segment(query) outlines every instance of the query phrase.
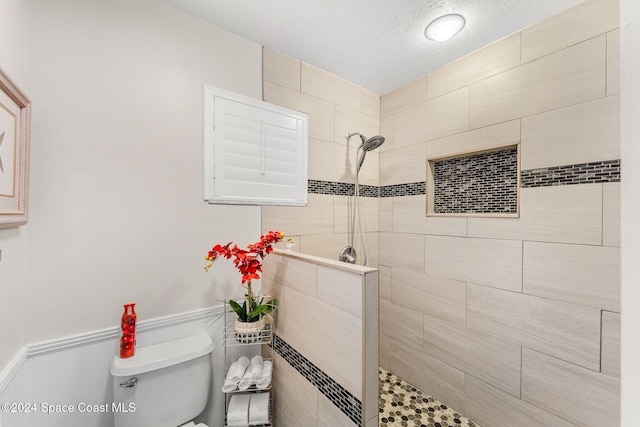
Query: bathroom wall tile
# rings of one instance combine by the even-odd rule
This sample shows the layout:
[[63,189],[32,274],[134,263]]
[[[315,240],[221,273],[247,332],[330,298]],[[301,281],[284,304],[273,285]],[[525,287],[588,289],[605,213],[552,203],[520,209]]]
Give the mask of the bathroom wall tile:
[[391,357],[394,375],[406,380],[419,389],[425,391],[435,399],[441,402],[446,402],[447,406],[454,408],[462,413],[464,412],[464,387],[465,377],[464,373],[421,352],[420,352],[394,340],[391,343]]
[[310,296],[317,297],[317,285],[318,265],[298,259],[284,256],[271,256],[263,259],[263,272],[262,277],[263,281],[267,280],[296,290]]
[[398,148],[462,132],[469,130],[469,88],[465,87],[406,109],[396,114],[395,119],[394,146]]
[[521,166],[523,170],[545,167],[566,165],[618,159],[620,158],[620,101],[619,96],[611,96],[523,118],[522,123],[522,148]]
[[380,233],[379,254],[380,260],[382,264],[408,270],[420,272],[424,272],[424,236],[418,234],[398,233],[386,233]]
[[415,105],[425,102],[427,98],[427,77],[424,76],[389,93],[382,96],[381,99],[381,118],[386,118]]
[[301,91],[305,93],[332,103],[354,110],[362,112],[362,89],[358,86],[323,70],[302,62],[301,71]]
[[[321,393],[317,392],[317,406],[318,410],[317,417],[317,427],[356,427],[356,424],[354,423],[343,413],[327,398]],[[309,425],[309,420],[306,424],[300,424],[303,425]]]
[[541,408],[544,408],[564,419],[584,427],[619,426],[620,384],[619,380],[531,350],[523,349],[522,374],[522,399]]
[[300,90],[300,81],[301,65],[300,61],[275,51],[263,47],[263,80],[298,91]]
[[362,399],[364,420],[369,420],[378,416],[379,398],[379,370],[380,364],[378,351],[379,347],[379,272],[376,271],[365,274],[364,279],[364,311],[363,315],[364,337],[364,387],[363,391],[364,395]]
[[429,74],[428,78],[427,97],[431,99],[468,85],[472,82],[486,78],[520,65],[520,33],[516,33],[489,45],[440,68]]
[[472,129],[595,99],[605,95],[605,52],[606,36],[602,36],[586,41],[513,69],[471,84],[470,95],[470,113]]
[[621,75],[620,60],[621,56],[620,47],[620,29],[607,33],[607,89],[606,91],[607,95],[611,95],[620,93],[620,83]]
[[[308,194],[308,203],[306,207],[272,206],[262,206],[262,229],[275,230],[279,230],[288,235],[318,234],[333,233],[333,196],[329,195]],[[285,227],[283,229],[283,218],[287,219]]]
[[528,294],[616,312],[620,312],[620,248],[612,247],[525,242],[524,250],[523,283],[523,292]]
[[328,102],[312,96],[265,81],[263,85],[263,96],[265,101],[281,106],[295,110],[307,113],[309,118],[308,123],[308,131],[309,137],[329,141],[333,141],[334,135],[334,104]]
[[409,183],[416,182],[422,182],[426,180],[426,143],[419,143],[412,145],[395,149],[391,151],[385,151],[380,153],[380,166],[379,175],[380,185],[388,185]]
[[342,234],[314,234],[301,236],[300,252],[330,259],[337,260],[339,252],[348,242],[348,237],[346,233]]
[[394,116],[388,116],[380,119],[380,134],[385,137],[385,143],[378,149],[382,152],[387,151],[394,149]]
[[394,198],[380,198],[379,201],[379,230],[382,231],[389,232],[393,231],[393,206]]
[[386,300],[380,300],[379,311],[379,322],[380,334],[387,336],[414,349],[413,351],[418,350],[422,351],[423,347],[423,313],[420,311],[409,309]]
[[[355,214],[360,217],[362,230],[367,233],[379,231],[379,207],[380,199],[368,197],[359,197],[358,202],[358,208]],[[339,196],[334,196],[334,233],[346,233],[351,229],[351,225],[354,205],[354,201],[353,197]],[[360,230],[356,217],[356,231]]]
[[295,427],[305,425],[317,425],[318,403],[317,396],[318,392],[316,388],[282,358],[278,355],[274,353],[273,357],[274,367],[273,385],[275,406],[278,413],[278,426],[289,427]]
[[621,215],[621,195],[620,191],[621,185],[620,183],[608,183],[603,185],[603,245],[620,247],[621,231],[620,225]]
[[363,279],[361,275],[322,266],[318,266],[317,290],[317,294],[318,299],[339,309],[360,318],[363,316]]
[[[359,172],[358,178],[360,185],[364,185],[379,186],[379,157],[380,153],[377,151],[371,151],[366,154],[364,162]],[[354,168],[358,160],[356,159],[354,154],[354,157],[350,157],[350,161]],[[358,147],[354,147],[352,153],[356,153]]]
[[618,0],[588,0],[580,4],[523,30],[522,35],[522,62],[524,63],[560,50],[607,32],[618,27],[619,16]]
[[601,244],[602,220],[602,189],[600,185],[568,185],[547,187],[525,188],[520,188],[520,218],[468,218],[468,236],[473,237],[478,237],[570,243],[591,244],[597,245]]
[[530,427],[575,427],[575,425],[524,401],[487,384],[467,374],[465,385],[465,415],[473,420],[481,426],[507,426]]
[[[347,144],[346,137],[347,133],[359,132],[367,137],[371,137],[380,134],[380,120],[375,116],[368,115],[352,109],[336,105],[335,109],[334,142],[343,144]],[[357,147],[362,143],[358,136],[353,136],[349,143],[352,149],[353,156],[355,157]]]
[[382,368],[391,366],[391,338],[386,335],[379,334],[379,363]]
[[600,367],[600,311],[596,309],[487,287],[467,284],[467,327],[486,333],[582,366],[597,371]]
[[387,266],[381,265],[383,266],[379,266],[379,297],[382,299],[391,300],[392,296],[392,268]]
[[287,343],[359,399],[362,399],[363,342],[362,331],[362,320],[329,304],[301,293],[290,288],[285,288],[285,297],[287,302],[286,315]]
[[[308,157],[313,160],[308,162],[308,179],[315,180],[339,182],[354,182],[354,170],[348,159],[348,150],[346,145],[312,138],[308,139]],[[336,161],[336,159],[344,159],[344,161]]]
[[456,280],[475,283],[518,292],[522,289],[522,243],[519,241],[467,238],[426,235],[425,240],[425,254],[426,274],[431,275],[445,277]]
[[373,117],[379,121],[380,119],[380,105],[381,99],[380,95],[368,90],[361,88],[362,94],[362,106],[361,110],[363,114]]
[[621,315],[617,313],[602,311],[602,329],[601,372],[620,379],[621,331]]
[[518,119],[457,134],[433,140],[427,142],[426,147],[426,158],[432,159],[473,152],[516,143],[520,142],[520,120]]
[[406,196],[393,198],[393,232],[400,232],[426,234],[431,234],[457,236],[466,236],[467,232],[467,218],[461,217],[426,217],[426,200],[424,195],[417,196]]
[[520,383],[521,347],[515,344],[471,330],[462,325],[456,324],[425,315],[424,320],[424,352],[432,357],[468,374],[488,383],[516,397],[520,397]]
[[398,268],[393,268],[392,272],[391,293],[390,298],[393,303],[454,323],[464,325],[466,308],[466,283],[437,276],[429,276],[419,273]]

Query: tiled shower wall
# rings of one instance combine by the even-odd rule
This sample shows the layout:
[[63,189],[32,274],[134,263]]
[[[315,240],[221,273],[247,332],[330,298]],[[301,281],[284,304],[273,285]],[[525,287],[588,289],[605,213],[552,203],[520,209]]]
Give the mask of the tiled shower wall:
[[[346,195],[353,191],[356,150],[361,143],[359,136],[352,137],[348,145],[345,136],[346,132],[359,132],[369,137],[380,134],[380,96],[334,76],[329,73],[273,51],[263,49],[263,98],[267,102],[308,113],[309,117],[309,147],[308,178],[310,182],[310,191],[308,195],[308,206],[303,208],[266,206],[262,208],[262,229],[280,230],[295,240],[297,251],[336,260],[341,248],[347,245],[351,219],[351,198]],[[368,153],[359,175],[359,183],[365,186],[359,205],[369,266],[376,266],[378,257],[379,201],[378,197],[369,197],[371,188],[377,191],[378,185],[379,152],[373,151]],[[358,242],[356,248],[362,261],[362,251]]]
[[[352,182],[357,138],[347,147],[343,134],[348,130],[371,135],[380,133],[388,139],[380,149],[367,155],[360,182],[377,188],[378,197],[362,197],[362,210],[372,265],[380,267],[380,364],[484,426],[614,426],[619,424],[620,234],[619,27],[617,0],[587,0],[574,8],[503,39],[381,97],[379,118],[375,95],[293,59],[264,50],[264,97],[267,101],[309,113],[310,129],[309,179],[317,180],[307,208],[263,207],[263,229],[278,229],[295,237],[301,251],[330,258],[347,242],[349,199],[331,189]],[[425,217],[426,158],[444,157],[521,141],[520,218]]]
[[[619,40],[617,0],[590,0],[484,48],[381,98],[381,133],[389,137],[387,150],[380,154],[380,186],[424,181],[427,158],[452,155],[520,141],[522,175],[547,177],[520,187],[520,218],[448,217],[425,217],[425,197],[419,196],[380,198],[380,272],[381,365],[484,426],[619,426],[620,224]],[[571,170],[586,179],[573,179]]]

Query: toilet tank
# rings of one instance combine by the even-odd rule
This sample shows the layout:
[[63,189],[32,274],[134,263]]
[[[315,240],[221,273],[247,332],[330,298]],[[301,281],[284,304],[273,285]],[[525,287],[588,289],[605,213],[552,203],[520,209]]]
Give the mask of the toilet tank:
[[176,427],[193,419],[203,411],[208,401],[211,378],[211,363],[210,354],[215,346],[207,333],[194,336],[144,347],[137,347],[133,357],[122,359],[117,356],[113,359],[110,371],[114,381],[114,402],[111,409],[114,413],[115,427]]

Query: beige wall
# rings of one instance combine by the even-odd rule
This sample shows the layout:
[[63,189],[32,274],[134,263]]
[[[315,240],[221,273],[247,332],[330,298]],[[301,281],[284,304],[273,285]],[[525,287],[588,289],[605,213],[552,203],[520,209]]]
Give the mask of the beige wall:
[[[485,426],[510,425],[526,426],[567,425],[566,421],[582,426],[618,425],[619,410],[620,280],[620,183],[521,188],[520,218],[424,218],[424,196],[400,197],[380,200],[381,338],[381,365]],[[475,150],[521,140],[521,169],[526,169],[620,159],[619,56],[618,4],[616,0],[588,0],[582,4],[473,53],[387,95],[381,99],[382,134],[392,135],[393,150],[380,153],[380,185],[425,181],[425,158]],[[398,172],[397,164],[410,165]]]
[[[263,49],[263,97],[266,102],[309,113],[309,179],[353,184],[354,180],[357,147],[362,142],[356,136],[347,144],[345,136],[346,132],[359,132],[369,137],[380,134],[380,99],[378,95],[323,71],[271,50]],[[308,207],[262,207],[262,230],[277,229],[294,238],[297,245],[296,249],[304,253],[336,259],[341,248],[347,245],[352,206],[351,198],[339,195],[308,194]],[[378,248],[378,210],[379,202],[377,198],[361,197],[359,202],[368,260],[367,265],[376,265]],[[359,175],[360,184],[378,186],[379,151],[368,152]],[[359,242],[355,249],[362,255]]]

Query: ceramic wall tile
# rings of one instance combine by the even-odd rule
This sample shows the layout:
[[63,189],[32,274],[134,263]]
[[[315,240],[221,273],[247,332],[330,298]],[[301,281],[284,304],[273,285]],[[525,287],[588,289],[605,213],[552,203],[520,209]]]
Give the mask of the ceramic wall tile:
[[426,274],[431,275],[445,277],[456,280],[490,286],[520,292],[522,285],[522,243],[517,241],[490,239],[482,239],[427,235],[425,235],[425,256]]
[[365,89],[361,89],[362,93],[362,106],[361,110],[363,114],[376,118],[378,120],[380,120],[380,110],[381,96],[371,91]]
[[387,266],[381,265],[379,268],[379,295],[381,299],[392,300],[392,268]]
[[[351,162],[348,160],[349,156],[348,147],[344,144],[340,144],[312,138],[308,139],[308,155],[310,160],[308,163],[308,179],[313,180],[340,182],[354,182],[354,171]],[[343,159],[343,161],[337,161],[337,159]]]
[[381,264],[408,270],[420,272],[424,272],[424,236],[416,234],[400,233],[386,233],[380,233],[379,255]]
[[408,108],[426,101],[427,93],[427,77],[424,76],[381,97],[381,117],[383,118],[388,117]]
[[[262,229],[273,230],[279,230],[288,235],[319,234],[333,233],[333,196],[329,195],[308,194],[308,203],[306,207],[262,206]],[[283,218],[287,219],[286,224],[283,224]]]
[[325,71],[302,62],[301,71],[301,90],[302,92],[335,104],[343,106],[356,111],[362,112],[362,89],[354,84],[347,81]]
[[621,65],[620,60],[621,56],[620,49],[620,29],[609,32],[607,36],[607,95],[611,95],[620,93]]
[[387,367],[392,366],[391,361],[391,338],[385,335],[381,334],[379,336],[379,362],[381,367]]
[[424,352],[432,357],[466,373],[490,384],[516,397],[520,397],[520,382],[521,346],[466,328],[464,325],[456,324],[425,315],[424,320]]
[[380,168],[379,173],[380,185],[388,185],[418,182],[424,182],[426,179],[426,146],[424,142],[396,149],[390,151],[384,151],[380,153]]
[[533,242],[525,242],[523,275],[524,279],[523,292],[528,294],[616,312],[620,312],[620,249],[615,247],[557,244]]
[[597,185],[573,185],[527,188],[520,188],[520,218],[468,218],[468,236],[477,237],[543,241],[548,242],[573,243],[599,245],[601,241],[602,225],[602,186]]
[[610,96],[523,118],[522,123],[522,147],[521,166],[523,170],[554,166],[568,165],[618,159],[620,158],[620,101],[619,96]]
[[263,94],[264,100],[270,103],[306,113],[308,114],[308,137],[329,141],[333,141],[334,137],[334,104],[306,94],[265,81],[263,85]]
[[380,300],[379,310],[380,314],[379,330],[381,335],[392,337],[394,341],[402,343],[416,350],[422,351],[423,345],[423,313],[420,311],[409,309],[386,300]]
[[393,150],[394,146],[394,116],[388,116],[381,118],[380,123],[380,134],[385,137],[385,141],[383,145],[379,149],[381,152]]
[[[362,230],[367,233],[379,231],[379,209],[380,199],[369,197],[359,197],[357,204],[356,217],[356,231]],[[338,196],[334,196],[334,232],[339,233],[346,233],[351,230],[353,217],[354,201],[354,197]],[[358,216],[360,219],[361,229],[358,223]]]
[[562,50],[516,68],[471,84],[470,101],[470,120],[472,129],[551,110],[599,98],[605,95],[605,61],[606,36],[602,35]]
[[319,300],[334,306],[336,308],[351,314],[362,319],[363,313],[363,281],[361,275],[322,266],[318,266],[317,291],[317,296]]
[[560,50],[615,29],[619,24],[619,9],[617,0],[588,0],[548,19],[542,21],[522,31],[522,62],[524,63]]
[[318,410],[317,417],[317,427],[356,427],[356,424],[354,423],[343,413],[328,399],[321,393],[317,392],[317,406]]
[[580,426],[591,427],[601,427],[606,425],[619,426],[620,380],[575,365],[528,349],[523,349],[522,376],[522,399],[541,408],[544,408],[562,418]]
[[468,85],[473,82],[489,77],[520,65],[520,33],[516,33],[459,59],[436,70],[428,75],[427,97],[431,99]]
[[394,198],[380,198],[379,201],[379,230],[386,232],[393,232],[393,206]]
[[[346,133],[359,132],[367,137],[371,137],[380,134],[380,120],[375,116],[368,115],[361,112],[338,105],[335,105],[334,141],[337,143],[346,144]],[[362,142],[358,136],[354,136],[348,144],[353,147],[353,153],[355,154],[356,149]]]
[[430,159],[434,159],[484,150],[492,148],[514,144],[520,142],[520,120],[513,120],[507,122],[481,128],[433,140],[427,142],[426,158]]
[[286,315],[287,343],[332,378],[358,398],[362,398],[363,347],[362,328],[362,319],[336,308],[331,305],[301,293],[290,288],[285,288],[285,297],[287,302]]
[[393,198],[393,232],[399,232],[443,235],[456,236],[466,236],[467,232],[467,218],[461,217],[426,217],[426,200],[424,195],[418,196],[406,196]]
[[469,328],[495,336],[593,370],[598,371],[600,367],[600,311],[596,309],[487,287],[467,284],[467,315],[466,324]]
[[318,265],[298,259],[282,256],[272,256],[263,259],[263,271],[262,278],[280,285],[286,286],[313,297],[317,297],[317,287]]
[[275,51],[263,47],[263,80],[298,91],[300,90],[300,81],[301,65],[300,61]]
[[620,183],[608,183],[603,185],[603,237],[602,241],[604,246],[613,246],[620,247],[621,231],[620,225],[621,217],[621,195],[620,191],[621,185]]
[[338,260],[338,255],[341,249],[347,244],[349,239],[346,233],[342,233],[338,234],[313,234],[300,236],[300,252],[316,256],[318,256],[334,260]]
[[396,114],[394,122],[394,146],[398,148],[462,132],[469,130],[469,88],[465,87],[406,109]]
[[278,355],[274,353],[274,371],[278,375],[274,375],[273,386],[275,408],[278,412],[278,426],[292,427],[304,425],[317,425],[318,408],[317,391],[315,387],[309,382],[283,359]]
[[391,282],[391,299],[393,303],[421,312],[430,316],[446,320],[453,323],[464,325],[466,308],[466,283],[437,276],[429,276],[419,273],[398,268],[393,268]]
[[620,337],[621,331],[621,315],[617,313],[602,311],[602,350],[601,355],[602,359],[601,366],[601,373],[620,378],[621,341]]
[[423,353],[396,341],[391,342],[391,358],[394,369],[392,373],[410,382],[420,390],[427,390],[430,396],[461,412],[464,412],[464,390],[465,374],[458,370]]
[[465,384],[465,415],[472,419],[482,426],[497,426],[540,427],[575,427],[575,425],[539,408],[468,375]]

